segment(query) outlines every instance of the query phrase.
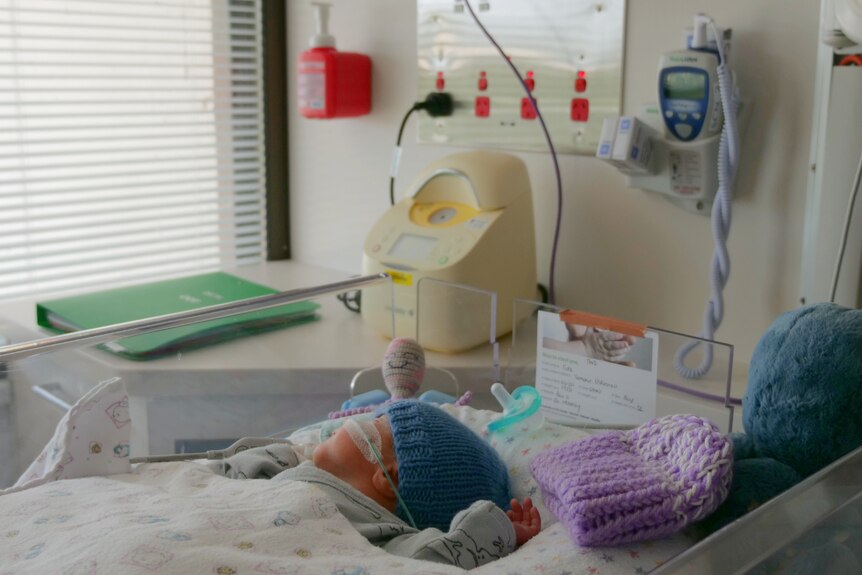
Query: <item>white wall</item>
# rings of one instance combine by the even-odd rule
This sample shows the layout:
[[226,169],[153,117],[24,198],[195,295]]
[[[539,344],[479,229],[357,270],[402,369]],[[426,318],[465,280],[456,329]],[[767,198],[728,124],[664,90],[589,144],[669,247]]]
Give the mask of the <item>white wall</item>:
[[[797,305],[819,11],[819,2],[777,0],[628,0],[623,112],[634,113],[642,101],[654,101],[655,74],[660,53],[677,48],[682,30],[696,12],[708,12],[722,27],[733,27],[736,72],[745,96],[753,102],[753,117],[744,136],[730,242],[732,272],[725,292],[726,316],[716,338],[737,345],[737,358],[747,362],[758,339],[777,314]],[[350,272],[360,272],[362,242],[368,229],[388,207],[388,179],[392,150],[401,118],[416,97],[416,3],[410,0],[334,0],[330,26],[341,50],[366,53],[373,59],[373,111],[368,117],[317,122],[301,118],[296,111],[295,61],[313,30],[313,13],[305,0],[288,1],[290,99],[290,174],[291,238],[294,259]],[[708,218],[686,213],[660,197],[627,187],[622,175],[591,157],[562,156],[564,201],[556,277],[557,304],[697,334],[708,297],[712,243]],[[520,153],[529,167],[535,199],[540,282],[547,283],[556,202],[551,160],[545,153]],[[402,193],[423,165],[456,149],[416,145],[412,123],[407,129],[396,194]]]

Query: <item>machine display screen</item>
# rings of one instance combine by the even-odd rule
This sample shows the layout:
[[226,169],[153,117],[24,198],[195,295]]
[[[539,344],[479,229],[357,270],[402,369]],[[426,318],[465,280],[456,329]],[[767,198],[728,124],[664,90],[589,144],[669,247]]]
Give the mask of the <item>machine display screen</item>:
[[401,234],[397,239],[387,254],[388,255],[402,259],[413,260],[423,260],[428,259],[432,251],[438,240],[435,238],[410,234]]
[[702,74],[687,72],[674,72],[666,75],[663,89],[665,98],[670,99],[701,100],[706,97],[706,76]]

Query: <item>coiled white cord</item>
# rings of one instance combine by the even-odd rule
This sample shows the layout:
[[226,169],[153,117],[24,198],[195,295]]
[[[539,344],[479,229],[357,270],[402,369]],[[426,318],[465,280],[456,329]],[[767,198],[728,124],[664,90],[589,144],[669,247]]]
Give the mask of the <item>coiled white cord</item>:
[[[738,97],[733,86],[733,82],[724,51],[723,38],[715,22],[710,19],[710,23],[718,48],[720,62],[717,68],[718,82],[724,118],[724,123],[720,138],[718,156],[718,188],[711,212],[711,225],[714,244],[711,273],[712,292],[704,313],[703,328],[698,337],[712,341],[715,332],[722,322],[724,310],[723,291],[730,275],[730,260],[726,244],[731,224],[731,190],[738,164],[739,135],[737,128],[737,119]],[[674,359],[674,364],[678,373],[684,377],[694,379],[702,377],[710,370],[713,360],[713,345],[702,341],[694,341],[680,347]],[[703,358],[697,367],[691,368],[685,365],[685,359],[690,352],[698,346],[703,346]]]

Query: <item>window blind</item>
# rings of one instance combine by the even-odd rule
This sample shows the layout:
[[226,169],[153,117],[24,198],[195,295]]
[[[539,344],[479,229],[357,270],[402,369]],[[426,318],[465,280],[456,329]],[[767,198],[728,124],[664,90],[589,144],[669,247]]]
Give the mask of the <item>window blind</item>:
[[146,281],[262,261],[266,253],[266,233],[261,0],[0,0],[0,300]]

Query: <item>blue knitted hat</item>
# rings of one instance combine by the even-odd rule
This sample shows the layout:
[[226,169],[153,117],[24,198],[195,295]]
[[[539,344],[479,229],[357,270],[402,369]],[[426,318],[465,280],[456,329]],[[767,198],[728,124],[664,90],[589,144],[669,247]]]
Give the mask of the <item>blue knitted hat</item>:
[[[505,466],[493,449],[471,430],[435,406],[412,400],[395,402],[378,411],[377,415],[388,414],[398,466],[398,490],[418,529],[433,527],[447,531],[454,516],[478,500],[490,500],[503,509],[507,509],[511,498],[508,475]],[[406,515],[399,504],[395,511],[398,516],[406,520]]]

